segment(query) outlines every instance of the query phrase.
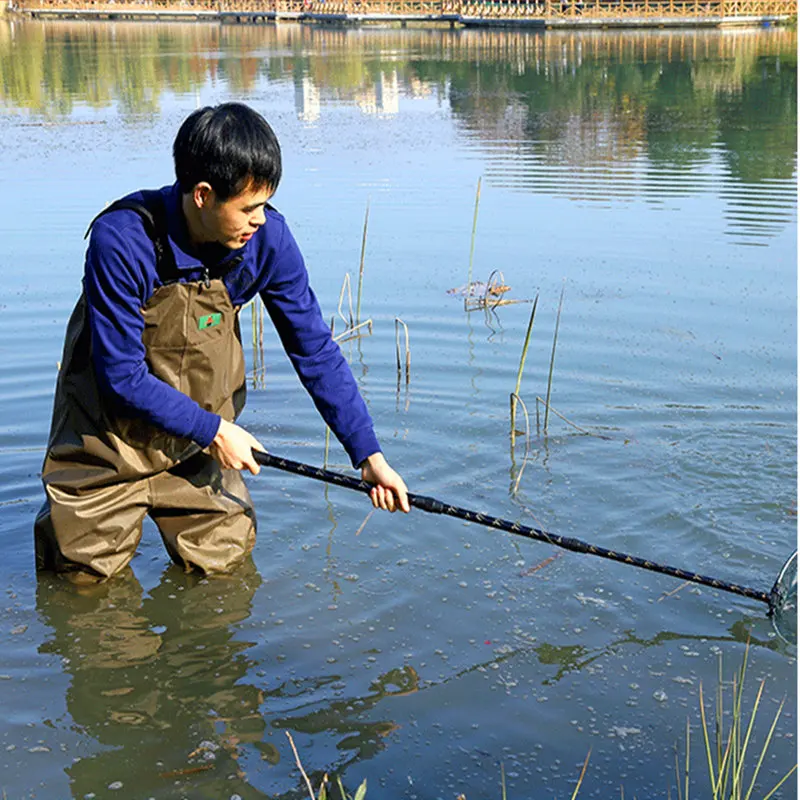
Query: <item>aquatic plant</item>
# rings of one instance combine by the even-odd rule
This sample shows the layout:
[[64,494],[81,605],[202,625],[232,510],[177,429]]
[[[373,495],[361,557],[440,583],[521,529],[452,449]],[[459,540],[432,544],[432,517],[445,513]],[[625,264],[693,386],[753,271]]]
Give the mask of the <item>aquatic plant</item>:
[[[481,177],[479,177],[477,186],[473,221],[470,248],[468,271],[467,292],[467,298],[469,295],[469,290],[472,283],[473,265],[474,247],[476,235],[478,214],[481,188]],[[467,302],[465,297],[465,310],[467,306]]]
[[400,329],[402,327],[405,339],[405,357],[404,361],[405,367],[405,382],[407,386],[410,381],[410,347],[408,325],[401,319],[396,316],[395,321],[396,357],[397,373],[398,389],[399,387],[402,370],[401,360]]
[[[302,764],[291,734],[287,730],[286,734],[293,752],[297,766],[301,773],[309,793],[311,800],[328,800],[328,796],[330,781],[329,776],[325,773],[316,794],[310,779],[304,769]],[[347,794],[339,777],[337,775],[336,784],[340,794],[340,800],[362,800],[366,796],[367,780],[362,781],[353,797]]]
[[[745,775],[752,750],[755,721],[763,696],[766,680],[762,679],[748,713],[744,703],[744,690],[749,650],[748,641],[741,665],[728,684],[732,691],[731,709],[725,710],[725,683],[722,671],[722,658],[720,654],[712,736],[701,682],[699,689],[699,707],[703,743],[708,769],[710,791],[703,791],[699,796],[713,800],[769,800],[797,770],[797,762],[765,793],[755,794],[757,778],[764,763],[785,704],[785,697],[781,700],[755,761],[749,783]],[[291,735],[287,733],[297,765],[307,786],[311,800],[329,800],[330,786],[335,785],[340,793],[339,800],[365,800],[367,787],[365,780],[361,783],[354,796],[348,795],[338,777],[334,785],[325,773],[316,793],[301,763]],[[682,760],[676,746],[675,761],[678,800],[690,800],[690,767],[691,721],[686,717],[686,749]],[[570,800],[576,800],[587,770],[592,749],[587,753]],[[501,762],[501,799],[506,800],[507,795],[504,766]],[[455,800],[467,800],[466,794],[459,794]],[[729,728],[725,729],[725,717],[730,717]],[[667,787],[667,798],[672,797],[671,788]],[[625,797],[624,788],[620,786],[621,798]]]
[[511,433],[511,442],[512,452],[515,445],[516,433],[516,409],[519,398],[522,378],[533,326],[538,305],[539,294],[537,294],[534,300],[527,328],[520,359],[517,375],[515,388],[510,397]]
[[[334,341],[341,342],[354,338],[359,338],[364,335],[372,335],[372,319],[368,319],[363,322],[358,321],[358,315],[360,312],[361,275],[359,280],[358,299],[359,307],[354,317],[350,273],[345,274],[337,308],[338,314],[345,324],[345,330],[340,334],[333,337]],[[346,317],[343,311],[343,306],[345,295],[347,295],[348,305],[348,312]],[[367,334],[363,333],[363,328],[367,328]]]
[[526,405],[520,396],[516,392],[511,394],[512,412],[512,441],[511,445],[512,449],[512,476],[513,478],[514,450],[516,432],[514,429],[514,421],[517,402],[522,408],[525,421],[525,451],[521,465],[514,479],[514,483],[511,489],[512,496],[518,492],[519,487],[524,469],[527,463],[530,453],[530,427],[529,416]]
[[564,287],[562,286],[555,325],[553,342],[549,369],[548,380],[545,404],[544,427],[544,434],[547,435],[550,406],[550,401],[554,368],[555,356],[559,329],[564,297]]
[[[766,681],[762,679],[747,720],[747,713],[743,706],[744,689],[749,648],[748,641],[741,666],[732,679],[732,701],[729,728],[725,731],[722,662],[720,655],[715,707],[713,743],[709,728],[702,682],[699,691],[699,699],[703,738],[707,762],[712,800],[751,800],[758,776],[771,742],[785,703],[785,696],[780,702],[753,768],[752,776],[748,784],[745,775],[756,715],[760,705]],[[797,769],[796,762],[777,783],[764,795],[757,795],[763,800],[769,800]],[[679,800],[689,800],[687,777],[684,794],[680,796],[680,780],[679,785]],[[689,732],[687,719],[687,773],[688,769]]]
[[264,306],[258,294],[248,304],[251,310],[252,338],[253,366],[252,374],[253,388],[263,388],[265,381],[264,335]]
[[360,324],[360,317],[364,269],[368,222],[369,218],[369,201],[368,199],[366,210],[362,236],[362,242],[359,269],[359,277],[357,291],[356,320],[356,325]]

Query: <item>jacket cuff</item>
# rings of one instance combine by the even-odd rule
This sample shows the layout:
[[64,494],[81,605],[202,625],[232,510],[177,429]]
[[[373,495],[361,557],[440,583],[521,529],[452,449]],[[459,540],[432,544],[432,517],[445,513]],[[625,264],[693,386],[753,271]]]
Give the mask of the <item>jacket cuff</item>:
[[198,409],[198,415],[194,429],[193,440],[203,449],[207,448],[213,441],[218,431],[220,424],[222,418],[218,415],[203,409]]
[[356,431],[347,438],[340,441],[351,460],[352,467],[356,468],[369,456],[378,452],[382,452],[374,431],[371,427]]

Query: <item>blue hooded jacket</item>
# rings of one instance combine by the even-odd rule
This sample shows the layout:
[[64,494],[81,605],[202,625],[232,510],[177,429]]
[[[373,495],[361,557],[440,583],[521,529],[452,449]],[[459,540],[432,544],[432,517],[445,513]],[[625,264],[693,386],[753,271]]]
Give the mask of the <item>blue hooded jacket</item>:
[[[326,423],[343,445],[354,467],[380,450],[371,419],[351,371],[322,316],[316,297],[311,289],[303,258],[283,216],[272,208],[266,208],[266,222],[240,250],[231,250],[215,245],[199,250],[191,245],[182,209],[178,184],[161,188],[167,211],[169,240],[182,281],[200,281],[206,268],[223,279],[234,307],[242,306],[259,293],[292,365]],[[148,372],[142,336],[144,321],[141,311],[161,282],[157,273],[153,243],[146,233],[140,216],[134,211],[122,209],[103,214],[93,225],[85,262],[84,289],[88,304],[93,364],[99,386],[112,404],[130,414],[139,416],[174,436],[191,439],[206,448],[216,435],[221,419]],[[143,195],[134,192],[125,199],[141,201]]]

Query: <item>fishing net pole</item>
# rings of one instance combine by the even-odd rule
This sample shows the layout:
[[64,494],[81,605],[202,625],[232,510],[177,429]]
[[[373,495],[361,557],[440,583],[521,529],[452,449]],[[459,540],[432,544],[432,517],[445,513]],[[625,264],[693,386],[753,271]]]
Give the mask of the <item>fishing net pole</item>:
[[[449,504],[428,496],[409,493],[408,499],[411,506],[430,513],[446,515],[549,544],[575,552],[593,555],[749,598],[765,604],[779,634],[788,641],[796,642],[797,582],[797,550],[792,554],[783,566],[771,590],[765,591],[663,564],[549,532],[544,530]],[[373,484],[335,472],[254,450],[255,459],[259,464],[367,494],[374,488]]]

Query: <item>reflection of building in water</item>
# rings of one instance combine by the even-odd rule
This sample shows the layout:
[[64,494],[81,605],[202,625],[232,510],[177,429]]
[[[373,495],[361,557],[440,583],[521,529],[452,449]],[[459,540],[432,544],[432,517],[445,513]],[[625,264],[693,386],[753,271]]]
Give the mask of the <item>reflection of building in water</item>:
[[397,114],[399,111],[399,90],[397,73],[394,69],[389,77],[381,72],[380,80],[376,85],[376,105],[379,113],[388,114]]
[[319,119],[321,106],[319,89],[308,76],[303,76],[301,80],[295,83],[295,103],[298,118],[306,122],[314,122]]
[[[325,84],[321,85],[313,78],[307,75],[295,80],[295,105],[298,118],[310,124],[320,119],[323,96],[329,101],[353,103],[364,113],[379,115],[394,115],[399,113],[400,83],[397,72],[393,70],[390,74],[381,73],[377,80],[370,84],[354,87],[349,90],[340,88],[326,90]],[[430,88],[418,81],[417,96],[421,97],[430,93]]]
[[371,114],[392,115],[399,113],[399,83],[396,70],[393,70],[389,76],[382,72],[379,78],[371,88],[364,88],[355,93],[354,98],[356,105],[365,113]]
[[408,80],[407,93],[408,91],[409,96],[415,99],[423,99],[429,97],[433,94],[433,87],[430,83],[423,81],[416,77],[410,76]]

